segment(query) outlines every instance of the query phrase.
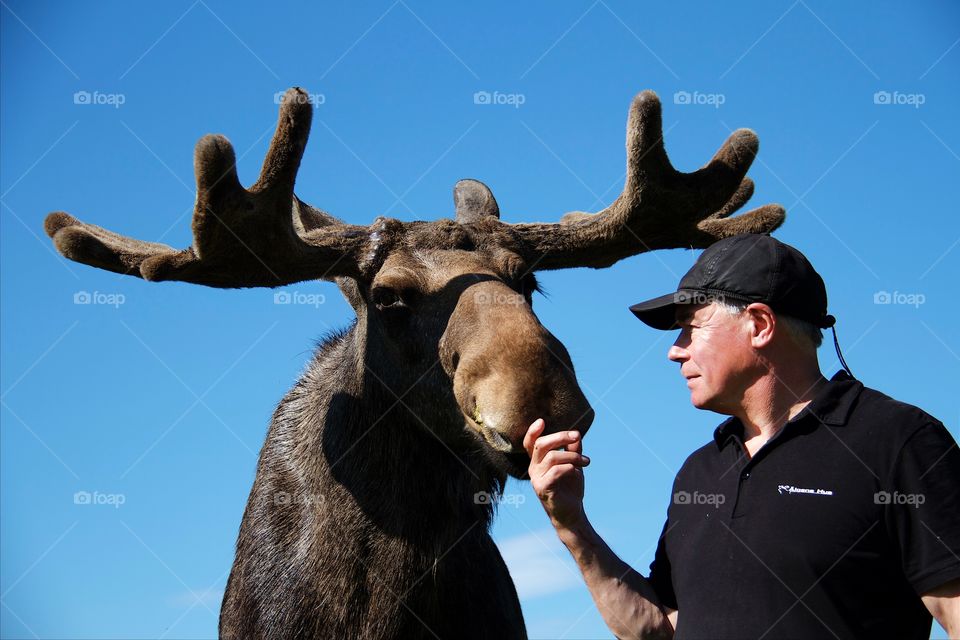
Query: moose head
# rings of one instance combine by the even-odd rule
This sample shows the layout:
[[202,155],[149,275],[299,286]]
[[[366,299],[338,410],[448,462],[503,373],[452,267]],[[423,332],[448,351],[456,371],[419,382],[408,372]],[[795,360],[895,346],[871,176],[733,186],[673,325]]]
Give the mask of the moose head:
[[624,190],[609,207],[595,214],[569,212],[557,223],[508,224],[499,219],[499,207],[490,190],[480,182],[462,179],[454,188],[456,219],[407,222],[378,217],[369,227],[347,224],[297,198],[293,188],[311,125],[312,108],[305,92],[295,87],[284,94],[277,127],[258,180],[247,190],[238,181],[234,149],[223,135],[206,135],[197,143],[194,156],[197,192],[192,224],[193,245],[181,250],[120,235],[58,211],[47,216],[45,228],[61,254],[81,263],[154,282],[174,280],[220,288],[275,287],[312,279],[335,280],[355,310],[364,370],[397,393],[398,402],[411,409],[418,423],[452,450],[479,449],[497,471],[522,478],[529,462],[521,443],[527,425],[542,416],[551,429],[588,429],[594,414],[576,381],[568,351],[538,320],[531,307],[537,271],[581,267],[604,268],[632,255],[657,249],[705,247],[720,238],[744,232],[768,233],[783,222],[784,210],[770,204],[730,218],[752,196],[753,182],[745,175],[758,149],[757,135],[744,128],[733,133],[706,166],[690,174],[673,169],[663,146],[660,103],[654,92],[644,91],[633,99],[627,126],[627,169]]

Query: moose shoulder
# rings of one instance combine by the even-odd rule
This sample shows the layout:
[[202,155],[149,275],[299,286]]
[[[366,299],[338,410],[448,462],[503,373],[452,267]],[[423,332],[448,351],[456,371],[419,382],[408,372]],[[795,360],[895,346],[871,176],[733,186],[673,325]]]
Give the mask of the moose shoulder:
[[647,90],[633,100],[627,126],[627,180],[622,194],[599,214],[569,213],[558,223],[504,224],[491,191],[479,182],[464,179],[455,186],[456,220],[404,222],[379,217],[370,227],[345,224],[294,196],[294,184],[313,116],[306,93],[290,88],[281,104],[278,125],[257,183],[245,190],[238,181],[233,148],[223,136],[204,136],[194,151],[197,188],[192,247],[180,250],[123,236],[56,211],[46,218],[46,230],[63,256],[92,266],[153,281],[176,280],[216,287],[274,287],[311,279],[335,280],[357,314],[353,326],[322,343],[308,368],[275,410],[244,516],[220,617],[222,638],[332,637],[401,638],[526,637],[520,606],[507,569],[488,532],[495,501],[508,475],[523,478],[529,461],[521,443],[526,427],[539,416],[553,429],[588,429],[594,414],[578,385],[567,349],[537,320],[531,305],[536,270],[606,266],[644,251],[678,247],[705,247],[716,239],[743,232],[769,232],[783,223],[783,208],[770,204],[730,218],[752,196],[753,184],[745,175],[758,149],[757,137],[748,129],[734,132],[707,165],[692,174],[673,169],[663,147],[659,99]]

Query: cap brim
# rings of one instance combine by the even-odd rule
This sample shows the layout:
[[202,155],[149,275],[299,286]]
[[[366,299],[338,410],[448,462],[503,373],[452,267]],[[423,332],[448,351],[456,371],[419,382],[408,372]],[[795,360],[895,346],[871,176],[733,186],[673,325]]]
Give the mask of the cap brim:
[[[677,327],[676,318],[676,309],[678,305],[678,291],[629,306],[630,311],[640,320],[652,328],[663,330],[669,330]],[[682,300],[686,296],[679,296]]]
[[676,319],[677,306],[686,305],[706,304],[718,300],[723,300],[728,294],[720,295],[716,292],[709,292],[696,289],[684,288],[674,292],[633,305],[629,308],[639,320],[655,329],[668,330],[679,328]]

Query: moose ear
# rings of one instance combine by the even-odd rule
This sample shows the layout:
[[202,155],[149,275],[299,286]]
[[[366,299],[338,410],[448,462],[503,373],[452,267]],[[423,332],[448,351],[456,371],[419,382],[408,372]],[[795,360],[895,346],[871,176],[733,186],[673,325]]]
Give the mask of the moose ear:
[[348,277],[338,277],[334,279],[341,292],[353,309],[359,315],[365,306],[365,300],[355,279]]
[[457,182],[454,188],[454,198],[456,210],[456,221],[460,223],[467,223],[476,222],[486,217],[491,217],[499,219],[499,207],[490,189],[484,183],[471,179],[464,179]]

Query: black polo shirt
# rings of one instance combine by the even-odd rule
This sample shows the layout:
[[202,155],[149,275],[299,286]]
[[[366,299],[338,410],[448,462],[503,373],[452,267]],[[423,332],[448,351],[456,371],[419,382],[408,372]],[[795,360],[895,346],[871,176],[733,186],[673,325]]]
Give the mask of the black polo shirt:
[[675,638],[929,638],[932,619],[918,596],[960,576],[960,449],[941,423],[918,408],[891,399],[841,372],[813,400],[750,459],[742,444],[743,426],[736,417],[717,427],[713,441],[692,454],[677,475],[667,519],[651,569],[650,581],[663,604],[680,611]]

